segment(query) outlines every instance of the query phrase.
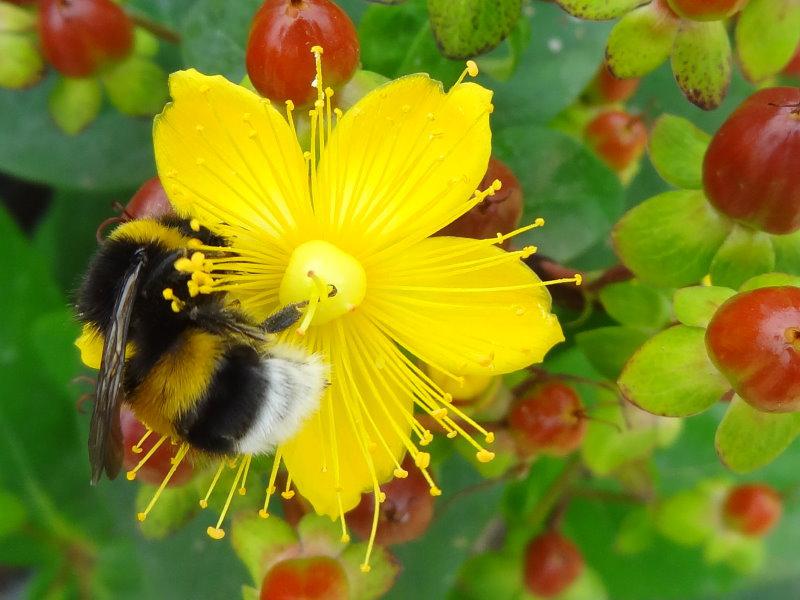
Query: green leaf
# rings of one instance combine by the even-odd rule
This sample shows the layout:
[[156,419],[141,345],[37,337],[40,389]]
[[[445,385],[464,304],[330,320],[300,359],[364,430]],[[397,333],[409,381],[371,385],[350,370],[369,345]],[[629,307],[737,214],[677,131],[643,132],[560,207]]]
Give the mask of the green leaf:
[[613,379],[617,378],[630,357],[648,338],[649,334],[637,328],[609,326],[580,332],[575,337],[575,342],[595,369],[606,378]]
[[753,574],[763,566],[765,556],[764,539],[745,536],[732,531],[710,537],[707,541],[704,550],[704,558],[709,564],[724,563],[744,575]]
[[775,253],[775,270],[787,273],[800,273],[800,231],[787,235],[780,235],[772,236],[772,242]]
[[183,42],[181,46],[184,63],[208,74],[221,74],[231,81],[240,81],[245,74],[245,48],[253,16],[261,4],[261,0],[238,0],[234,2],[227,0],[198,0],[186,11],[180,27]]
[[470,557],[462,566],[459,573],[456,589],[459,596],[467,600],[489,598],[500,600],[516,600],[523,589],[522,563],[519,557],[511,556],[497,552],[491,552]]
[[[200,509],[198,501],[202,496],[210,481],[210,477],[200,477],[206,485],[202,486],[197,484],[197,479],[182,486],[166,488],[160,496],[156,505],[144,521],[139,524],[140,530],[145,537],[153,539],[161,539],[174,532],[188,522]],[[136,500],[136,507],[137,513],[143,511],[150,501],[156,491],[156,486],[148,485],[141,485],[138,490]]]
[[642,4],[644,4],[644,0],[558,0],[558,4],[566,11],[572,15],[579,18],[589,20],[607,20],[614,19],[621,16]]
[[652,544],[655,531],[653,521],[653,517],[647,507],[641,507],[633,510],[625,517],[616,536],[613,547],[615,551],[623,555],[638,554],[647,548]]
[[500,44],[510,32],[520,16],[522,0],[499,0],[489,3],[479,0],[428,0],[428,8],[432,30],[442,52],[447,57],[453,59],[465,59],[487,52]]
[[800,42],[800,4],[795,0],[750,0],[739,16],[735,32],[738,58],[744,73],[752,81],[759,81],[776,74],[788,64]]
[[291,526],[287,523],[273,514],[264,519],[255,514],[247,513],[237,517],[234,521],[232,529],[232,544],[234,551],[246,566],[256,585],[260,585],[265,573],[265,567],[281,553],[298,544],[298,538]]
[[338,554],[342,547],[341,536],[341,530],[339,524],[326,517],[310,513],[304,516],[297,527],[297,533],[300,539],[300,543],[305,547],[312,547],[319,550],[320,554],[326,554],[333,555]]
[[391,589],[400,571],[400,566],[386,549],[380,546],[374,547],[370,560],[370,571],[366,576],[361,570],[367,547],[366,543],[349,544],[343,551],[339,558],[347,573],[350,584],[349,597],[353,600],[375,600],[385,597],[386,593]]
[[689,101],[706,111],[719,107],[727,92],[730,83],[732,67],[732,56],[729,38],[723,21],[699,22],[683,20],[673,45],[671,65],[677,83]]
[[715,511],[714,492],[707,487],[702,486],[697,488],[683,491],[668,498],[657,506],[655,516],[655,525],[661,534],[676,543],[687,546],[698,546],[714,535],[716,519]]
[[600,301],[607,313],[621,324],[633,327],[650,328],[659,329],[669,321],[671,309],[669,299],[663,291],[634,279],[627,281],[611,284],[602,288],[599,295]]
[[624,369],[618,383],[623,394],[627,399],[646,411],[663,416],[683,417],[702,412],[717,402],[731,386],[724,376],[717,371],[707,356],[705,344],[705,331],[699,328],[677,325],[658,334],[643,345],[633,356]]
[[674,295],[673,302],[673,309],[676,317],[682,324],[693,327],[706,328],[709,322],[720,305],[736,293],[733,289],[713,286],[694,286],[677,290]]
[[153,115],[162,109],[168,97],[167,86],[167,75],[161,67],[149,59],[134,55],[102,72],[102,80],[108,94],[110,101],[121,113],[132,116],[144,116]]
[[37,23],[37,13],[15,5],[8,2],[3,2],[0,6],[0,34],[12,32],[15,33],[36,31]]
[[[41,79],[44,69],[43,61],[37,45],[37,41],[32,34],[24,33],[14,33],[0,31],[0,55],[2,59],[0,63],[0,88],[20,89],[33,85]],[[0,7],[6,5],[0,3]]]
[[606,53],[607,63],[610,71],[619,78],[627,78],[642,77],[655,69],[670,56],[678,28],[679,20],[666,14],[658,3],[654,2],[628,12],[613,28],[608,39]]
[[649,145],[649,154],[654,167],[665,181],[678,188],[689,189],[702,189],[702,167],[705,152],[711,137],[687,119],[667,114],[658,118],[650,132]]
[[27,518],[27,511],[25,505],[14,495],[0,489],[0,540],[18,531],[25,522]]
[[740,286],[739,291],[742,292],[767,287],[789,286],[800,287],[800,276],[783,273],[768,273],[751,278],[746,281]]
[[701,191],[683,190],[664,193],[647,200],[627,213],[615,227],[612,236],[617,251],[623,262],[642,280],[662,287],[680,287],[698,282],[708,273],[712,260],[731,229],[731,223],[719,214],[709,205]]
[[499,81],[508,81],[516,71],[523,54],[531,40],[531,28],[530,21],[526,18],[519,18],[506,39],[506,43],[501,45],[494,51],[481,58],[480,63],[480,68],[482,72]]
[[602,579],[594,569],[586,567],[582,571],[578,578],[556,598],[559,600],[607,600],[608,596]]
[[539,247],[542,254],[562,262],[569,262],[607,236],[611,226],[622,212],[623,202],[623,190],[616,176],[581,144],[561,133],[535,126],[511,126],[495,130],[493,139],[494,153],[510,166],[520,181],[524,196],[524,220],[530,222],[537,217],[545,218],[545,226],[519,236],[517,244],[533,244]]
[[29,90],[15,92],[0,90],[0,130],[5,138],[14,142],[0,145],[0,170],[21,178],[72,189],[115,190],[135,187],[155,173],[152,153],[151,122],[126,118],[110,107],[104,110],[92,126],[79,136],[66,136],[56,125],[49,113],[47,105],[50,92],[59,79],[55,75],[41,84]]
[[735,225],[715,256],[710,266],[711,279],[714,285],[737,288],[745,281],[754,276],[772,271],[775,264],[775,255],[770,236],[766,233]]
[[[535,11],[525,11],[522,20],[527,20],[531,31],[531,42],[527,44],[519,59],[519,65],[513,77],[507,81],[499,82],[482,78],[478,80],[495,91],[493,101],[495,109],[492,115],[493,129],[501,129],[513,125],[548,124],[554,117],[578,98],[597,70],[597,61],[602,52],[610,25],[578,21],[574,19],[564,18],[564,13],[553,3],[535,3]],[[478,64],[482,67],[484,59],[478,59]]]
[[733,471],[743,473],[752,471],[770,463],[785,450],[800,433],[800,413],[767,413],[756,410],[739,397],[735,395],[717,431],[715,442],[718,455],[724,464]]
[[76,79],[63,77],[53,89],[49,99],[49,110],[59,128],[69,135],[75,135],[89,125],[98,115],[102,105],[102,90],[97,80],[92,78]]
[[[592,417],[596,419],[588,422],[584,441],[581,447],[581,456],[585,466],[598,476],[607,476],[625,464],[646,457],[656,445],[656,427],[630,427],[626,421],[621,406],[617,404],[599,405],[592,409]],[[614,402],[614,396],[605,393],[602,398],[609,402]]]

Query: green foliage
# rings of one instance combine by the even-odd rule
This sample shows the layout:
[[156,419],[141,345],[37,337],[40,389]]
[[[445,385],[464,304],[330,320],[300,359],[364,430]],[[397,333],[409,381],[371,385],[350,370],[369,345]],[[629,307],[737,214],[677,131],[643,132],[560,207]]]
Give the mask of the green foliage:
[[102,79],[110,101],[113,106],[123,114],[131,116],[139,116],[152,115],[160,111],[167,99],[167,75],[160,66],[148,59],[134,55],[124,61],[115,65],[104,72]]
[[635,9],[623,16],[610,33],[606,53],[609,68],[615,75],[622,78],[641,77],[655,69],[670,56],[678,29],[677,21],[665,18],[652,2]]
[[739,17],[735,32],[737,52],[742,69],[751,81],[761,81],[776,74],[786,66],[800,43],[800,4],[792,0],[750,0]]
[[671,56],[672,69],[679,87],[691,102],[703,109],[710,110],[720,105],[726,93],[730,82],[732,66],[732,56],[727,31],[723,23],[719,21],[704,22],[700,23],[683,21],[675,38]]
[[560,0],[559,3],[566,11],[575,16],[580,18],[594,20],[603,20],[612,19],[620,16],[635,8],[643,3],[641,0]]
[[663,291],[635,280],[627,281],[608,285],[602,288],[599,294],[599,299],[607,314],[620,323],[632,327],[660,329],[670,320],[670,303],[668,297]]
[[687,119],[667,114],[658,118],[650,132],[649,145],[649,155],[653,165],[663,179],[677,188],[690,189],[700,189],[702,185],[702,167],[704,155],[711,137]]
[[617,223],[612,234],[617,251],[624,263],[643,281],[666,287],[677,287],[698,282],[708,273],[715,254],[728,236],[732,226],[730,222],[711,208],[701,191],[681,190],[664,193],[647,200],[630,211]]
[[626,366],[618,382],[623,395],[633,403],[653,414],[678,417],[686,416],[702,412],[718,401],[730,387],[727,381],[716,369],[707,356],[705,346],[705,331],[699,328],[677,325],[658,334],[644,344],[633,356]]
[[617,378],[631,355],[650,337],[649,333],[638,328],[621,326],[610,326],[579,332],[575,337],[575,342],[595,369],[605,377],[613,380]]
[[613,223],[622,212],[623,202],[622,188],[615,175],[582,145],[563,134],[537,126],[510,126],[494,130],[494,153],[510,166],[517,175],[523,189],[526,219],[532,220],[537,217],[544,217],[546,226],[519,236],[517,244],[531,243],[546,250],[546,255],[562,262],[571,262],[606,237]]
[[59,128],[67,134],[74,135],[78,133],[91,123],[99,114],[102,104],[102,88],[97,80],[90,78],[80,79],[62,78],[56,84],[49,99],[49,106],[50,112]]
[[456,59],[468,58],[488,51],[497,46],[511,31],[520,15],[522,0],[502,0],[492,3],[486,3],[479,0],[428,0],[431,27],[442,52],[446,57]]
[[772,271],[775,264],[775,255],[770,236],[762,232],[735,225],[715,256],[710,266],[711,281],[716,285],[737,288],[746,280],[756,275]]
[[676,291],[673,300],[673,310],[678,321],[687,326],[705,328],[721,304],[734,295],[735,291],[729,288],[710,286],[695,286],[680,289]]
[[732,470],[738,472],[749,472],[767,464],[779,456],[800,433],[800,415],[793,413],[768,413],[757,411],[736,395],[732,401],[717,431],[716,438],[716,447],[721,460]]

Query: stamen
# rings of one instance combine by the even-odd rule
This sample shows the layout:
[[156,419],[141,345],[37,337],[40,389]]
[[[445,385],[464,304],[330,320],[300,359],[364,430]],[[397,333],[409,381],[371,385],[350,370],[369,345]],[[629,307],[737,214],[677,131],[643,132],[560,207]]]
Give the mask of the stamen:
[[240,486],[238,491],[240,495],[245,495],[247,491],[246,486],[246,481],[251,463],[252,459],[252,454],[249,454],[244,457],[245,464],[244,471],[241,481]]
[[174,458],[172,460],[172,465],[162,481],[160,485],[149,502],[144,511],[138,513],[137,518],[140,522],[144,521],[157,502],[160,496],[170,480],[189,451],[189,445],[185,443],[180,446],[180,447]]
[[507,234],[502,234],[498,233],[497,237],[493,239],[489,238],[493,244],[499,244],[516,236],[536,228],[543,227],[546,221],[542,218],[537,218],[530,224],[519,228]]
[[476,62],[472,60],[468,60],[466,63],[466,68],[462,72],[456,82],[451,89],[451,90],[461,84],[467,76],[475,77],[479,74],[479,70]]
[[140,454],[143,450],[142,445],[154,431],[150,428],[148,426],[146,431],[143,435],[131,449],[134,454]]
[[214,489],[219,479],[222,472],[226,465],[225,459],[221,460],[218,468],[206,493],[204,497],[199,501],[199,505],[204,509],[208,507],[208,500]]
[[285,104],[286,108],[287,119],[288,123],[296,137],[296,130],[294,122],[292,113],[295,107],[295,106],[292,100],[286,100]]
[[262,518],[269,518],[269,503],[272,496],[276,490],[275,482],[281,461],[281,451],[277,449],[273,462],[272,468],[266,490],[265,491],[265,499],[263,507],[259,512],[259,516]]
[[225,532],[221,527],[222,524],[231,504],[233,497],[243,473],[245,467],[249,462],[243,459],[240,463],[232,484],[224,506],[215,527],[207,527],[207,534],[213,539],[217,540],[221,539],[225,536]]
[[284,491],[280,494],[284,499],[289,500],[294,497],[295,493],[291,488],[292,482],[292,478],[290,472],[287,476],[287,479]]
[[126,477],[129,481],[133,481],[136,477],[136,474],[153,455],[168,437],[167,435],[162,435],[160,438],[151,448],[139,462],[134,468],[126,473]]

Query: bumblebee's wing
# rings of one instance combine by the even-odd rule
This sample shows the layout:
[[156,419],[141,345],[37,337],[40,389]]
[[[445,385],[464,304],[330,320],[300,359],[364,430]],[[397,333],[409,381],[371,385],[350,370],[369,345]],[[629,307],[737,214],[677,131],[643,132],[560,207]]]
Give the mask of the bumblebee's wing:
[[122,399],[122,382],[124,371],[125,353],[131,316],[139,285],[142,270],[147,258],[141,250],[135,256],[134,260],[123,278],[114,306],[111,322],[105,337],[100,369],[97,382],[94,407],[91,420],[88,444],[92,484],[97,484],[104,470],[110,479],[115,478],[121,468],[123,454],[121,429],[119,416]]

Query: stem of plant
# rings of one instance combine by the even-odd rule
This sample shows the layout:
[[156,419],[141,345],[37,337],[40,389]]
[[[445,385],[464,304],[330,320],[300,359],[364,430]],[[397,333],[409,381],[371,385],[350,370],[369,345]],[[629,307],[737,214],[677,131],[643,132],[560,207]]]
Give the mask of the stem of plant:
[[178,44],[182,41],[179,33],[171,29],[140,14],[132,13],[127,13],[131,20],[135,25],[144,29],[161,39],[169,43]]
[[581,462],[579,456],[573,456],[567,460],[563,470],[547,489],[526,519],[528,524],[533,531],[538,531],[546,524],[552,512],[558,507],[560,502],[572,485],[574,477],[579,474],[581,470]]

